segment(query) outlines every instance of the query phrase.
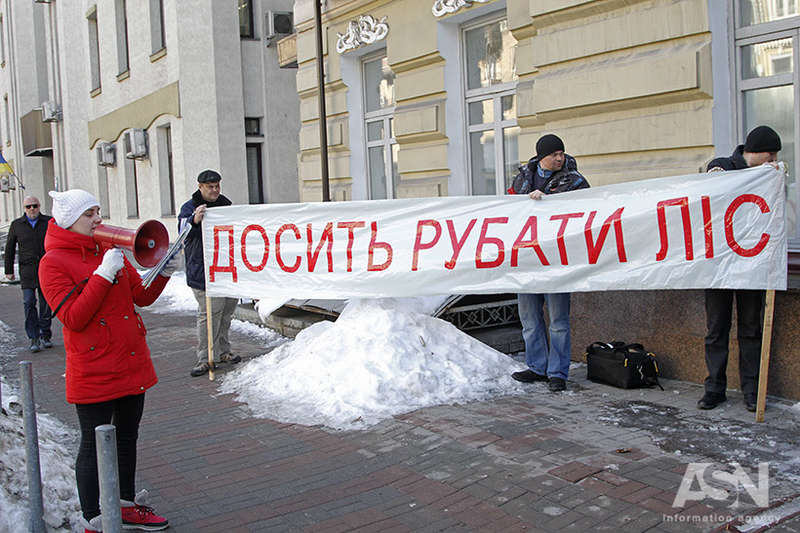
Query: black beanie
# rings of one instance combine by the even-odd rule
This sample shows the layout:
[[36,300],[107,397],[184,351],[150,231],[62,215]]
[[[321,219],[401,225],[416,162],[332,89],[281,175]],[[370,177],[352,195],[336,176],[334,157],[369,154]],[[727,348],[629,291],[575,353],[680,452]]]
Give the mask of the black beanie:
[[744,151],[753,153],[768,152],[777,152],[781,150],[782,146],[780,137],[777,132],[768,126],[763,125],[755,128],[748,134],[744,146]]
[[559,137],[553,134],[548,134],[541,137],[536,144],[536,158],[539,160],[557,151],[564,151],[564,143]]

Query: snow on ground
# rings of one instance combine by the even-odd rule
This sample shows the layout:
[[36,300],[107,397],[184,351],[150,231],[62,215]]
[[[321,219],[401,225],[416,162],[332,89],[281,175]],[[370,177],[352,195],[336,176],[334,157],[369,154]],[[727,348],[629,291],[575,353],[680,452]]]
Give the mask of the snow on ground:
[[226,376],[221,386],[222,392],[236,394],[238,400],[248,404],[256,416],[303,424],[321,424],[338,429],[356,429],[370,426],[388,417],[431,405],[459,403],[519,392],[523,389],[510,378],[510,373],[525,368],[507,356],[483,344],[444,321],[413,311],[408,302],[395,299],[352,300],[335,322],[322,321],[305,329],[295,339],[252,361]]
[[[185,273],[181,271],[177,271],[171,277],[169,281],[159,297],[147,310],[161,314],[195,312],[198,306],[193,294],[192,289],[186,285]],[[145,275],[144,271],[139,274]]]
[[[77,522],[79,510],[74,470],[74,457],[63,443],[74,441],[77,435],[57,420],[46,414],[37,414],[37,424],[44,510],[44,520],[49,527],[48,531],[59,532],[72,531],[72,524]],[[0,413],[0,511],[0,532],[14,532],[27,530],[28,516],[28,487],[23,417],[16,391],[0,375],[0,387],[2,391],[2,409]],[[15,341],[15,337],[6,324],[0,321],[0,351],[7,352]]]

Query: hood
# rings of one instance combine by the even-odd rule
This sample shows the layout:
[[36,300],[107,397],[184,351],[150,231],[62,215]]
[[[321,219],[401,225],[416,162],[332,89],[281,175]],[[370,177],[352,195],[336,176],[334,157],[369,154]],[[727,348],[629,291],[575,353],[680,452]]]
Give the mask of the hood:
[[[565,161],[563,166],[561,170],[577,171],[577,163],[574,157],[570,155],[565,153]],[[535,156],[528,161],[528,165],[533,172],[538,164],[538,158]]]
[[50,219],[47,232],[45,236],[45,252],[58,249],[69,250],[80,250],[85,253],[99,251],[99,246],[92,237],[84,235],[62,228],[56,224],[55,219]]

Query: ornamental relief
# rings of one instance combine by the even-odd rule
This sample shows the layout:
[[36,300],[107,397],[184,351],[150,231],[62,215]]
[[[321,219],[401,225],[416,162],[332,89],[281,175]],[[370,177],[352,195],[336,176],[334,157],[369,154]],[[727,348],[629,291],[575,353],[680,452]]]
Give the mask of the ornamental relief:
[[484,3],[491,1],[492,0],[435,0],[435,1],[432,7],[433,16],[440,17],[446,14],[455,12],[464,7],[471,7],[473,2]]
[[347,30],[344,35],[337,33],[337,38],[336,50],[340,54],[367,44],[373,43],[383,39],[387,36],[389,29],[386,16],[382,17],[379,21],[370,15],[361,15],[357,21],[350,21]]

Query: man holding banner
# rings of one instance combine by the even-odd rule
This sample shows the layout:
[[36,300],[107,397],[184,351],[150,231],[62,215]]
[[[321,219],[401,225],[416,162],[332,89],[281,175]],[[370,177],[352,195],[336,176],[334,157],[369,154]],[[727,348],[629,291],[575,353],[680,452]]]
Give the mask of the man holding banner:
[[[548,293],[544,294],[518,294],[518,307],[523,329],[527,370],[513,373],[512,378],[521,382],[549,382],[549,389],[553,392],[565,391],[571,357],[570,328],[569,318],[570,308],[570,293]],[[520,169],[520,173],[514,180],[509,192],[513,194],[528,194],[533,200],[540,200],[544,195],[590,187],[588,182],[577,170],[577,164],[574,158],[565,153],[563,141],[554,134],[546,134],[536,142],[536,156]],[[543,306],[546,301],[550,320],[549,331],[549,347],[545,329]]]
[[184,247],[186,270],[186,280],[198,303],[197,328],[197,361],[190,373],[192,377],[201,376],[209,372],[207,328],[207,320],[211,320],[213,328],[213,347],[214,363],[226,362],[237,363],[241,361],[241,357],[231,353],[228,337],[231,320],[237,304],[237,298],[215,297],[210,298],[210,310],[206,310],[206,299],[205,295],[206,285],[201,224],[208,207],[230,206],[232,202],[221,193],[221,175],[213,170],[203,170],[197,177],[198,189],[181,208],[179,215],[179,231],[187,224],[193,226],[186,238]]
[[[740,383],[746,409],[755,413],[757,404],[756,395],[758,382],[762,335],[763,290],[719,289],[705,289],[707,332],[705,339],[705,357],[708,373],[705,379],[705,395],[697,402],[697,408],[705,410],[712,409],[726,400],[726,373],[733,300],[735,295],[737,312],[737,335],[739,347],[739,363]],[[739,170],[766,164],[774,165],[782,146],[780,137],[772,128],[763,125],[755,128],[748,134],[744,145],[739,145],[730,157],[722,157],[712,160],[707,167],[709,172]]]

